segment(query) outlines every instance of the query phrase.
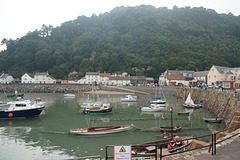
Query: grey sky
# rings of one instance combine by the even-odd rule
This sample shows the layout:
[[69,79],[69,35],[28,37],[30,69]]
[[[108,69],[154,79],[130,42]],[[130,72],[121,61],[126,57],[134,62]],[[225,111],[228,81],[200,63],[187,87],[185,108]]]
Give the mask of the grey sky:
[[[147,4],[152,5],[156,7],[168,7],[170,10],[175,5],[178,7],[183,7],[187,6],[194,7],[203,7],[208,9],[212,9],[219,13],[228,13],[230,12],[237,16],[240,15],[240,0],[86,0],[88,1],[82,0],[0,0],[0,41],[4,38],[9,39],[14,39],[19,38],[25,35],[30,31],[41,28],[42,24],[51,25],[55,27],[66,21],[75,19],[79,16],[83,15],[90,16],[93,14],[99,15],[101,13],[109,12],[114,8],[120,6],[135,6],[143,4]],[[0,49],[2,49],[1,45]]]

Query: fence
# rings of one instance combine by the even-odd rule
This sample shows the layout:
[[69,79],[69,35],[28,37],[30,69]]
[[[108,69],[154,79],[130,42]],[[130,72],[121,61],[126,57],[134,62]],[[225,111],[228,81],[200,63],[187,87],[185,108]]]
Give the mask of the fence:
[[[208,151],[211,152],[212,152],[212,156],[216,155],[217,150],[216,145],[221,143],[233,137],[238,135],[240,133],[236,133],[228,136],[222,139],[217,141],[216,136],[217,138],[217,135],[227,131],[233,128],[239,128],[240,126],[240,124],[233,126],[218,132],[212,134],[196,137],[179,140],[176,142],[185,142],[185,145],[186,144],[191,144],[189,143],[188,142],[191,141],[196,140],[207,137],[211,138],[211,142],[206,145],[192,149],[187,148],[187,146],[186,147],[182,147],[176,148],[174,151],[176,152],[168,152],[167,154],[163,154],[163,148],[169,144],[173,142],[172,141],[164,142],[166,143],[152,144],[136,145],[132,145],[132,150],[136,149],[137,148],[151,148],[152,152],[153,151],[155,152],[143,153],[145,154],[138,153],[132,154],[132,158],[136,158],[141,157],[145,158],[146,157],[150,158],[149,157],[162,160],[163,157],[167,157],[173,155],[180,154],[185,152],[189,152],[195,150],[203,149],[208,147]],[[114,158],[112,157],[114,156],[110,156],[109,157],[108,152],[109,147],[113,147],[113,145],[110,145],[106,146],[106,160]],[[186,143],[185,141],[187,141],[187,143]]]

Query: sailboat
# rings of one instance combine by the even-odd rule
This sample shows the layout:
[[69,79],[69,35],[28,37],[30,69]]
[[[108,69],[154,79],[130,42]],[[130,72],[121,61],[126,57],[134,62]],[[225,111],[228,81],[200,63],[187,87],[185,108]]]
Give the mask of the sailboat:
[[[88,101],[78,104],[80,105],[82,109],[98,109],[104,106],[106,106],[110,107],[110,103],[104,103],[101,101],[100,100],[99,95],[97,93],[96,88],[94,88],[96,89],[92,88],[93,92],[94,90],[97,96],[97,100],[99,100],[95,102],[94,100],[90,101],[89,100],[89,94],[88,97]],[[94,96],[94,93],[93,94]]]
[[184,104],[183,103],[183,107],[187,108],[196,109],[204,107],[200,104],[194,104],[193,99],[192,101],[190,91],[188,95],[188,96]]
[[[157,106],[155,105],[162,107],[166,107],[166,99],[162,90],[160,86],[156,88],[155,93],[155,97],[151,99],[154,99],[150,101],[150,105],[153,106]],[[162,97],[161,96],[163,96],[163,100]]]

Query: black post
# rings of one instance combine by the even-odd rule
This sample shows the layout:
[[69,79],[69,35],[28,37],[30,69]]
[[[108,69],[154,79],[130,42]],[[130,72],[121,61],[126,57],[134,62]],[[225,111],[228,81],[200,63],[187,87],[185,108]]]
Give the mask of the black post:
[[108,146],[106,146],[105,149],[106,156],[106,160],[108,160],[108,156],[107,151]]
[[214,155],[216,155],[216,133],[214,133]]
[[212,145],[211,143],[212,147],[211,145],[212,149],[212,157],[214,154],[214,134],[212,134]]
[[173,139],[173,124],[172,111],[172,107],[170,108],[171,116],[171,139]]
[[160,160],[162,160],[162,143],[160,146]]

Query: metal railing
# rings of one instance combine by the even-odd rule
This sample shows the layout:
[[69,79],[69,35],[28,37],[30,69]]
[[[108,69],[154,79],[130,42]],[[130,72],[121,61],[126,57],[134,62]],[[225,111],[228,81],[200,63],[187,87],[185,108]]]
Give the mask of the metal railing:
[[[221,143],[225,141],[238,135],[239,135],[239,133],[235,133],[231,135],[227,136],[227,137],[217,141],[216,136],[217,138],[217,134],[219,134],[223,132],[225,132],[233,128],[236,128],[240,126],[240,124],[233,126],[218,132],[211,134],[201,136],[190,138],[185,139],[181,140],[178,140],[178,142],[198,140],[199,139],[207,137],[211,137],[211,141],[207,145],[203,145],[203,146],[191,149],[187,148],[187,147],[172,153],[169,152],[169,153],[163,155],[163,152],[164,146],[169,145],[167,144],[172,143],[172,141],[158,144],[154,144],[136,145],[132,145],[132,148],[141,147],[145,147],[145,148],[150,146],[155,147],[154,151],[153,153],[139,154],[132,154],[132,158],[143,157],[155,157],[155,160],[159,159],[162,160],[163,157],[167,157],[173,155],[180,154],[185,152],[189,152],[195,150],[203,149],[208,147],[208,152],[212,152],[212,156],[216,155],[217,150],[216,145]],[[110,145],[106,146],[106,160],[114,158],[112,157],[114,156],[109,156],[108,153],[108,148],[110,147],[114,147],[114,145]]]

